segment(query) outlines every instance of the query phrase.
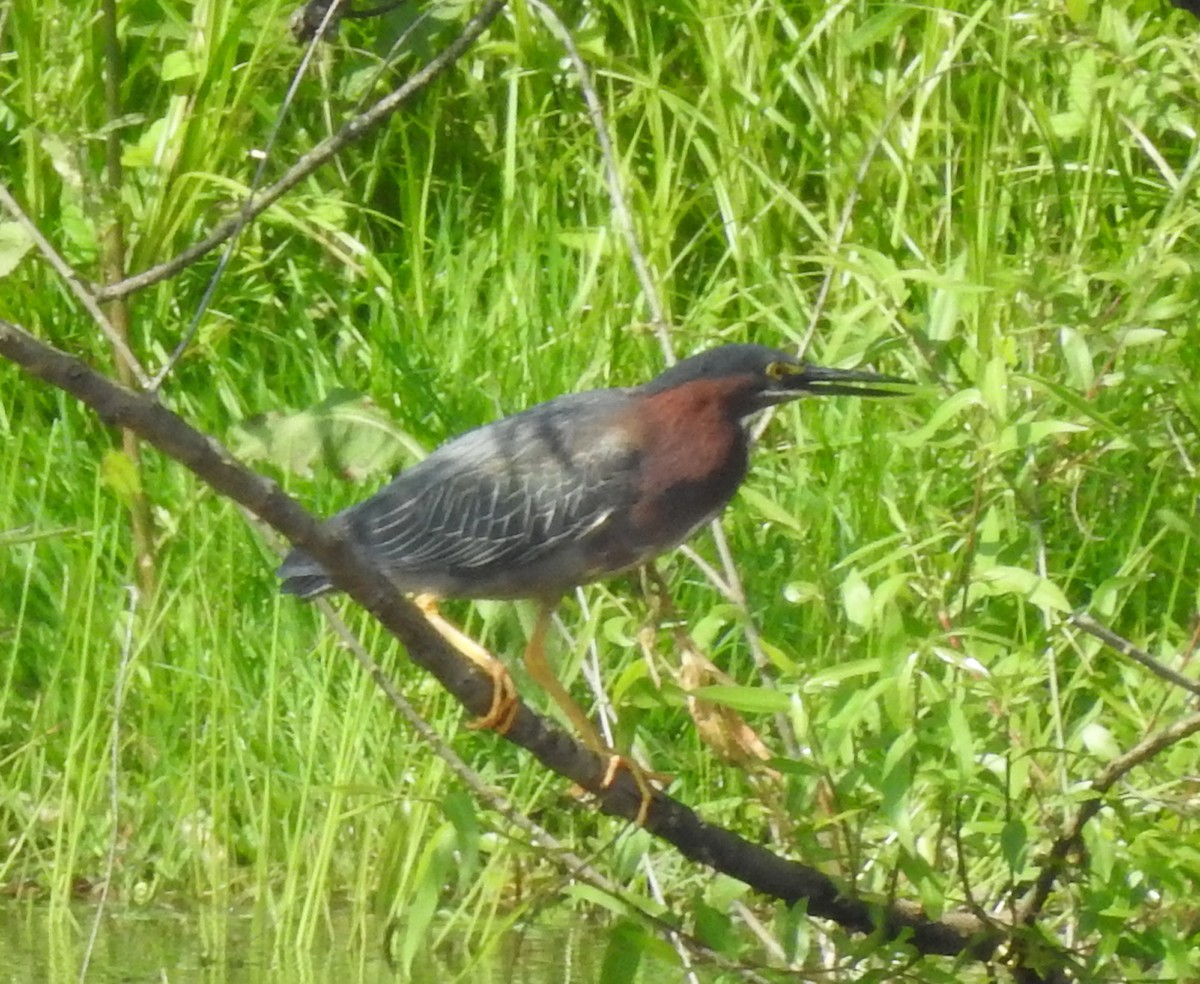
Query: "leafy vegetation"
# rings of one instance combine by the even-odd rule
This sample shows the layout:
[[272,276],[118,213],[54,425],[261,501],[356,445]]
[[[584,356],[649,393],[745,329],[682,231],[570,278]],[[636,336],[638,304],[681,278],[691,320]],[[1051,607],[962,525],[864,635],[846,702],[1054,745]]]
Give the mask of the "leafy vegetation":
[[[902,404],[832,399],[784,408],[765,431],[750,480],[723,521],[749,599],[747,616],[684,556],[662,563],[673,602],[699,645],[734,681],[705,695],[742,713],[774,756],[767,770],[722,762],[689,715],[670,628],[645,634],[649,611],[633,579],[592,587],[563,607],[562,674],[582,696],[581,662],[595,652],[619,716],[618,733],[706,817],[819,867],[860,893],[1009,917],[1107,765],[1195,707],[1195,699],[1070,624],[1078,608],[1187,676],[1200,638],[1197,490],[1200,420],[1197,24],[1157,3],[812,4],[595,1],[560,10],[595,77],[638,235],[682,354],[733,339],[806,348],[816,362],[869,365],[929,384]],[[214,928],[231,905],[274,927],[281,947],[323,939],[332,910],[377,946],[377,920],[403,927],[388,942],[402,967],[448,942],[474,955],[564,905],[614,917],[605,972],[651,975],[676,958],[619,904],[569,882],[404,729],[311,609],[277,595],[272,547],[236,510],[156,453],[135,466],[112,433],[66,397],[0,363],[0,885],[61,907],[102,880],[115,841],[114,895],[129,905],[188,899]],[[646,380],[663,365],[646,301],[614,222],[595,133],[565,51],[531,6],[515,1],[448,75],[245,227],[163,399],[181,415],[239,449],[322,514],[363,496],[392,468],[453,434],[566,391]],[[63,0],[0,5],[0,180],[70,264],[98,282],[108,223],[123,218],[129,273],[173,257],[237,208],[267,146],[267,181],[452,38],[471,9],[452,3],[343,24],[281,110],[299,58],[281,2],[127,5],[118,24],[125,65],[117,119],[104,100],[102,31]],[[656,911],[732,959],[828,970],[827,979],[892,979],[905,971],[905,946],[858,938],[769,905],[587,809],[499,738],[463,729],[462,711],[358,614],[350,619],[408,696],[482,777]],[[1083,980],[1183,980],[1194,974],[1200,880],[1199,747],[1194,735],[1121,774],[1047,901],[1038,929],[1070,950]],[[113,353],[17,222],[0,224],[0,315],[105,368]],[[132,348],[155,369],[197,313],[220,251],[130,298]],[[494,652],[520,653],[532,612],[490,602],[446,610]],[[127,503],[141,489],[153,505],[156,590],[136,600]],[[924,960],[917,980],[983,980],[987,969]],[[116,198],[105,189],[105,137],[116,130],[125,176]],[[778,953],[746,930],[745,906],[764,920]],[[757,627],[771,672],[755,666],[746,621]],[[117,709],[117,813],[111,807],[113,711]],[[693,546],[720,566],[708,532]]]

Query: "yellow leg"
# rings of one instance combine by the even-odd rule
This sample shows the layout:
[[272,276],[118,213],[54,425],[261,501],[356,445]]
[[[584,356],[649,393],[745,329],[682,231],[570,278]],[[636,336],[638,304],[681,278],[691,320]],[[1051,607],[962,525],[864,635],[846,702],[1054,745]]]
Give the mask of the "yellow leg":
[[534,628],[525,652],[525,666],[530,676],[561,708],[587,746],[600,755],[611,751],[602,739],[585,713],[553,673],[546,658],[545,643],[553,608],[540,604]]
[[553,607],[546,604],[540,604],[533,632],[525,652],[525,666],[530,676],[562,709],[586,745],[597,754],[608,757],[608,764],[601,785],[604,789],[611,785],[621,767],[627,769],[643,796],[636,819],[637,825],[644,825],[654,793],[646,772],[636,762],[617,753],[605,743],[586,714],[553,673],[546,658],[545,645]]
[[419,595],[414,602],[421,609],[427,620],[446,641],[490,676],[493,681],[493,693],[491,705],[486,714],[468,724],[471,729],[491,729],[503,735],[511,728],[518,706],[516,688],[506,667],[484,648],[443,617],[437,612],[436,601],[431,595]]

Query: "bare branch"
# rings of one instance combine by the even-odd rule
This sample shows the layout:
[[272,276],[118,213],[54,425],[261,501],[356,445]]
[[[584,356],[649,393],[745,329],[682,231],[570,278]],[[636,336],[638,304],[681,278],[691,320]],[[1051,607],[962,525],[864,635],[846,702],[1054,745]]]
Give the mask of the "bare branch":
[[500,791],[487,784],[479,774],[466,763],[403,695],[395,684],[368,652],[327,598],[317,598],[315,604],[335,633],[384,695],[394,709],[481,803],[485,804],[547,853],[546,857],[570,878],[583,881],[613,898],[626,903],[631,913],[642,919],[684,953],[703,958],[705,962],[741,974],[745,980],[763,981],[759,976],[680,931],[666,920],[647,912],[620,887],[530,818],[518,811]]
[[1128,752],[1109,763],[1092,782],[1093,797],[1084,802],[1067,828],[1055,841],[1033,887],[1017,910],[1016,922],[1020,925],[1030,925],[1041,912],[1058,877],[1065,869],[1070,852],[1079,844],[1084,826],[1098,813],[1103,804],[1103,797],[1119,779],[1136,767],[1145,763],[1162,751],[1200,731],[1200,712],[1176,722],[1172,725],[1146,738]]
[[309,64],[320,41],[331,23],[335,23],[342,0],[332,0],[325,9],[297,67],[274,119],[258,160],[247,194],[221,255],[188,325],[164,364],[154,376],[150,388],[152,392],[157,391],[190,345],[210,304],[225,270],[233,254],[239,233],[251,220],[250,204],[263,179],[277,136]]
[[639,242],[632,215],[625,198],[614,148],[609,134],[602,104],[593,84],[588,66],[574,42],[570,32],[557,13],[541,0],[530,0],[565,49],[576,71],[601,153],[612,210],[625,241],[650,314],[651,323],[668,366],[676,361],[669,334],[669,326],[655,280]]
[[[604,166],[607,187],[616,223],[625,240],[634,269],[650,312],[651,323],[667,365],[673,365],[676,360],[669,333],[670,327],[655,279],[638,239],[636,228],[622,186],[617,160],[600,99],[591,78],[591,73],[568,28],[556,12],[542,0],[530,0],[563,46],[575,69],[596,136]],[[724,570],[723,578],[692,551],[688,555],[721,593],[735,604],[743,615],[742,626],[753,659],[760,670],[769,669],[770,662],[761,643],[761,637],[750,614],[745,592],[725,534],[719,520],[714,520],[710,526]],[[795,757],[797,747],[794,732],[786,715],[777,714],[775,723],[786,753]]]
[[82,280],[42,234],[4,185],[0,182],[0,203],[26,231],[42,255],[63,280],[70,291],[83,306],[105,335],[117,356],[142,388],[147,388],[149,377],[120,334],[100,307],[95,296],[88,289]]
[[94,294],[103,301],[138,291],[173,276],[227,240],[250,219],[262,213],[308,176],[346,147],[355,142],[417,95],[454,64],[505,7],[506,0],[487,0],[483,8],[469,20],[458,37],[395,90],[366,111],[348,122],[335,134],[322,141],[296,161],[280,179],[257,195],[251,196],[237,214],[221,223],[209,234],[170,260],[118,282],[97,288]]
[[1103,642],[1111,648],[1137,662],[1158,676],[1196,695],[1200,695],[1200,682],[1187,677],[1156,660],[1145,651],[1112,631],[1083,611],[1069,615],[1069,620],[1073,625]]
[[[364,607],[403,644],[412,659],[431,673],[474,714],[483,716],[492,704],[493,680],[474,664],[460,656],[423,617],[417,608],[390,588],[386,579],[350,542],[339,540],[272,482],[248,470],[219,445],[148,396],[125,389],[0,318],[0,354],[22,366],[30,374],[68,392],[95,411],[108,425],[128,428],[189,469],[218,492],[236,501],[318,561],[336,586]],[[1002,934],[969,913],[951,913],[938,920],[929,919],[915,904],[874,902],[843,894],[835,882],[817,869],[780,856],[725,829],[705,823],[690,808],[659,791],[654,791],[644,826],[652,834],[674,845],[686,858],[737,878],[761,893],[791,904],[804,902],[810,915],[831,919],[851,932],[878,933],[891,939],[902,934],[919,953],[964,955],[987,960],[1002,940]],[[531,752],[545,767],[581,785],[598,799],[602,812],[633,820],[642,808],[642,793],[627,770],[606,783],[607,763],[519,702],[507,739]]]

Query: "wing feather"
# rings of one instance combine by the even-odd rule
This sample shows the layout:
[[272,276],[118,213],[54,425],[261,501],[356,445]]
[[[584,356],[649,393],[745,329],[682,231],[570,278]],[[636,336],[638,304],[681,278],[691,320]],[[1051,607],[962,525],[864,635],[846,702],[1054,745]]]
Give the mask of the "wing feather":
[[627,392],[616,390],[579,394],[500,421],[452,440],[371,498],[338,514],[332,521],[365,548],[401,583],[416,583],[451,570],[462,576],[480,576],[533,564],[572,544],[604,523],[615,511],[630,508],[636,493],[637,449],[630,435],[614,423],[627,405]]

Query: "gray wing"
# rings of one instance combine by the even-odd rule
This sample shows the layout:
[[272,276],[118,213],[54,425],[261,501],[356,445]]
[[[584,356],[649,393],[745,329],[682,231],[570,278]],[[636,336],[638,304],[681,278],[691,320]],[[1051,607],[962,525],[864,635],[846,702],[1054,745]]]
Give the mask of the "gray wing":
[[[330,518],[331,530],[346,534],[368,552],[402,589],[450,596],[503,597],[534,593],[542,580],[580,581],[579,543],[606,524],[614,513],[626,514],[634,500],[639,453],[628,431],[617,423],[630,398],[625,390],[604,390],[564,397],[465,434],[446,444],[369,499]],[[279,573],[289,579],[284,588],[305,596],[329,589],[322,571],[308,557],[292,555]]]

